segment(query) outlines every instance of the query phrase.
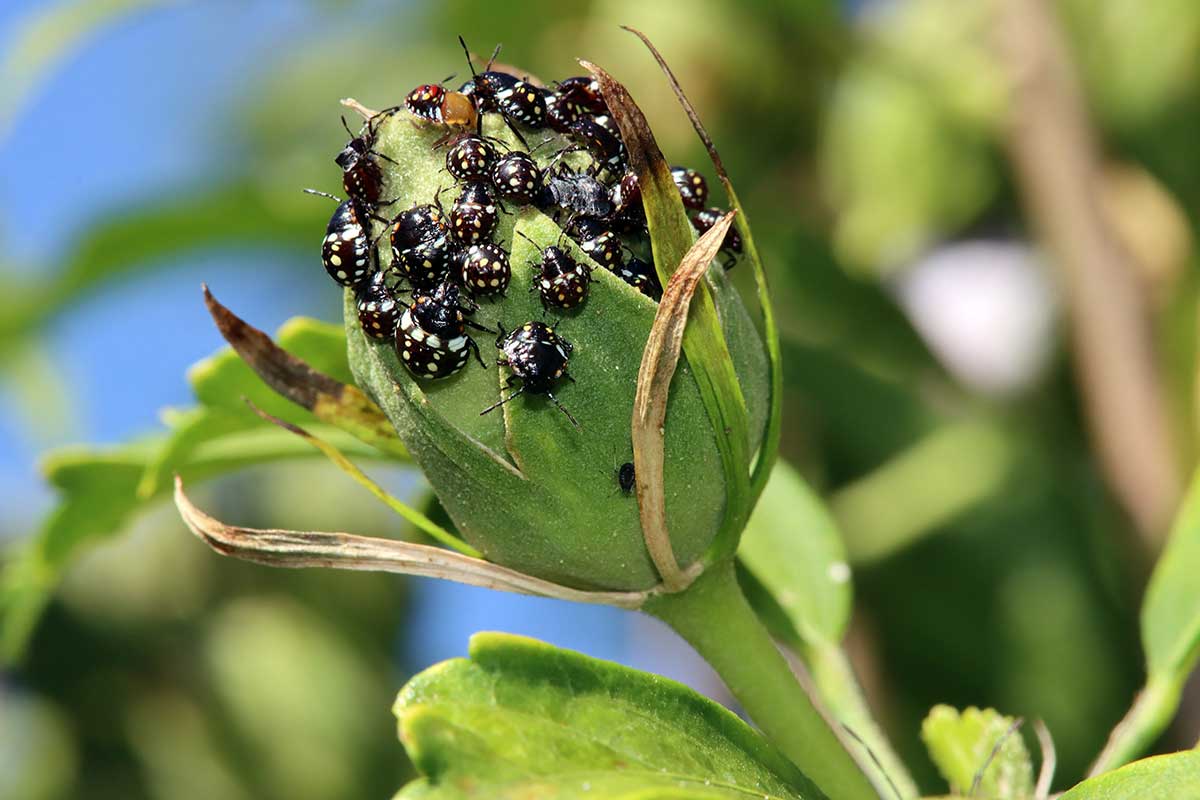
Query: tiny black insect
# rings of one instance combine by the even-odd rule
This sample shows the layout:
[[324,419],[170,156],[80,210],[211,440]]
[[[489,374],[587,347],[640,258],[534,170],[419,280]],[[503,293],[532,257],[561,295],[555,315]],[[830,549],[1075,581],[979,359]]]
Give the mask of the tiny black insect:
[[437,208],[429,204],[412,207],[398,215],[392,225],[390,240],[393,256],[392,269],[419,290],[431,290],[444,279],[454,252],[448,231]]
[[569,133],[571,125],[579,119],[585,113],[578,105],[554,90],[544,88],[540,90],[546,107],[546,120],[548,127],[559,133]]
[[[535,273],[535,285],[539,292],[544,306],[548,308],[570,309],[578,306],[585,301],[592,281],[590,268],[584,263],[578,262],[558,245],[551,245],[540,250],[540,261],[532,263]],[[518,231],[518,234],[538,247],[531,239]]]
[[672,177],[677,187],[684,204],[688,209],[699,210],[704,209],[708,195],[708,188],[704,177],[694,170],[689,168],[676,166],[671,169]]
[[516,151],[500,157],[493,166],[491,175],[493,184],[501,198],[522,204],[531,204],[540,192],[542,179],[541,171],[534,159],[524,152]]
[[345,200],[323,192],[307,189],[307,193],[327,197],[339,202],[327,226],[322,245],[322,264],[332,279],[342,286],[353,287],[363,283],[371,272],[371,243],[357,204],[351,200]]
[[396,328],[395,341],[397,351],[406,368],[416,377],[432,379],[443,378],[458,372],[466,363],[472,352],[481,365],[486,367],[481,358],[477,344],[465,331],[468,325],[480,330],[488,330],[471,322],[464,317],[457,288],[453,283],[443,282],[430,294],[416,296],[412,304],[405,309]]
[[449,216],[451,230],[456,239],[465,244],[477,243],[488,239],[496,228],[499,220],[499,211],[489,185],[482,181],[472,181],[466,185],[458,198],[454,201]]
[[496,403],[480,412],[481,416],[509,402],[523,393],[546,395],[557,408],[565,414],[575,428],[579,428],[579,424],[551,392],[555,381],[565,378],[574,381],[567,371],[567,366],[574,347],[553,329],[540,321],[529,321],[506,336],[501,326],[495,345],[501,353],[497,360],[500,365],[508,367],[512,373],[505,383],[511,388],[520,380],[522,386],[507,397],[503,397]]
[[661,300],[662,288],[658,275],[651,264],[637,257],[633,256],[613,270],[621,279],[644,295],[656,301]]
[[633,492],[636,480],[636,476],[634,464],[630,462],[626,462],[619,467],[616,474],[618,485],[622,493],[627,496]]
[[[723,265],[726,270],[731,269],[736,263],[738,254],[742,253],[742,241],[736,229],[730,226],[720,248],[726,256]],[[728,212],[718,208],[706,208],[692,216],[691,221],[694,228],[701,234],[706,232]]]
[[381,271],[375,273],[369,282],[360,287],[356,295],[357,313],[363,332],[376,339],[388,339],[393,337],[403,308],[386,283],[386,273]]
[[506,290],[511,278],[511,269],[508,255],[500,245],[489,242],[479,244],[473,244],[466,248],[461,257],[459,276],[463,287],[474,296],[502,295]]
[[446,169],[452,176],[461,181],[487,180],[490,176],[490,171],[496,154],[493,145],[485,138],[472,134],[464,134],[453,140],[446,156]]
[[615,270],[623,261],[623,252],[621,242],[615,233],[596,220],[590,218],[582,217],[575,220],[571,228],[572,238],[579,243],[581,249],[595,262],[611,270]]

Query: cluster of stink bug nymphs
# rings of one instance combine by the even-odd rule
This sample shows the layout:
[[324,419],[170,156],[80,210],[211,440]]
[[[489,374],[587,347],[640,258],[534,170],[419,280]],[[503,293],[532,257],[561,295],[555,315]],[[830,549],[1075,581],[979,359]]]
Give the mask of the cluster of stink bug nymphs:
[[[663,290],[653,265],[636,253],[649,254],[647,226],[637,176],[629,168],[625,145],[595,79],[575,76],[546,87],[492,67],[496,53],[480,73],[466,53],[471,77],[455,91],[439,83],[418,86],[397,106],[372,114],[337,157],[347,198],[340,201],[328,225],[321,255],[326,271],[339,284],[354,290],[361,329],[370,337],[393,343],[400,361],[418,379],[433,380],[455,375],[473,359],[486,365],[470,330],[494,333],[499,363],[508,368],[510,394],[480,413],[487,413],[523,393],[546,395],[576,426],[576,421],[552,393],[558,380],[573,380],[566,369],[573,347],[551,324],[533,319],[508,332],[472,321],[481,301],[504,297],[513,274],[509,252],[493,238],[501,217],[530,205],[554,220],[563,233],[557,243],[533,243],[539,258],[527,265],[547,315],[561,315],[588,302],[594,262],[654,301],[660,299]],[[392,159],[374,148],[381,124],[399,115],[413,125],[443,130],[433,147],[444,152],[447,189],[458,191],[447,211],[439,191],[427,202],[399,210],[386,198],[383,163]],[[702,234],[725,213],[706,206],[708,191],[704,177],[692,169],[676,167],[673,176],[696,229]],[[483,134],[486,115],[495,115],[513,136],[509,141]],[[722,244],[726,269],[733,265],[742,244],[732,229]],[[589,258],[576,259],[563,244],[568,235]],[[381,264],[379,250],[386,233],[392,261]]]

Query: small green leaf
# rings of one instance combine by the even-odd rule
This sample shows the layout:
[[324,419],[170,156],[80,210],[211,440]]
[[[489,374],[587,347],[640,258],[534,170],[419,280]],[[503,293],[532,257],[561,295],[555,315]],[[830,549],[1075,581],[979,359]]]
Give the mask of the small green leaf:
[[1112,772],[1086,780],[1060,796],[1059,800],[1148,800],[1152,798],[1175,800],[1200,800],[1200,749],[1148,758],[1134,762]]
[[728,710],[673,681],[515,636],[485,632],[472,637],[468,658],[441,663],[414,678],[400,693],[396,705],[402,741],[423,778],[406,788],[400,797],[581,797],[596,792],[598,797],[697,797],[824,798],[811,782],[766,741]]
[[995,800],[1020,800],[1033,796],[1033,766],[1023,740],[1017,732],[1014,719],[1000,714],[993,709],[969,708],[962,712],[949,706],[941,705],[934,707],[923,723],[921,734],[932,759],[955,794],[991,798]]
[[[69,563],[84,547],[121,531],[132,515],[166,494],[167,485],[159,486],[152,497],[139,496],[136,490],[143,474],[171,434],[109,450],[69,448],[52,453],[41,465],[48,481],[60,491],[59,503],[43,522],[40,530],[8,559],[0,575],[0,661],[9,662],[19,658],[41,612]],[[258,463],[316,456],[316,452],[307,444],[288,433],[262,423],[258,429],[235,432],[205,441],[190,452],[187,458],[173,464],[173,468],[194,482]],[[325,437],[336,442],[343,450],[366,458],[378,452],[332,427],[313,427]]]
[[1200,475],[1198,473],[1176,518],[1167,544],[1154,570],[1143,603],[1141,614],[1142,636],[1148,672],[1151,676],[1183,681],[1195,666],[1200,653],[1200,570]]

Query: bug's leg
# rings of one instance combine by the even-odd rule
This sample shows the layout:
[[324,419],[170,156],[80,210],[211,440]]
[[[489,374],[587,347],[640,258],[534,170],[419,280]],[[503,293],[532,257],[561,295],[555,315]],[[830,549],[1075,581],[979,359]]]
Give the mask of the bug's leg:
[[570,413],[557,399],[552,392],[548,391],[547,390],[546,395],[554,404],[570,421],[577,430],[581,428],[581,427],[577,421]]
[[518,389],[507,397],[503,397],[497,402],[480,412],[480,417],[511,401],[523,393],[525,389],[523,385],[520,389]]
[[472,338],[468,337],[467,342],[469,348],[480,365],[485,369],[487,368],[487,364],[482,359],[478,345]]

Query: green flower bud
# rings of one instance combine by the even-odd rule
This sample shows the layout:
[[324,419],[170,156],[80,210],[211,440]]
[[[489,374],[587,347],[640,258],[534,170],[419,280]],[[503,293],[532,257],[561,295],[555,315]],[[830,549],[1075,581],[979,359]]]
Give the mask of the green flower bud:
[[[352,292],[347,292],[345,310],[351,365],[357,382],[383,409],[461,534],[488,560],[538,578],[584,590],[643,591],[661,582],[647,549],[636,497],[621,492],[616,474],[622,464],[633,461],[631,425],[639,368],[659,305],[592,260],[550,218],[535,208],[510,203],[492,239],[510,253],[512,279],[504,297],[482,298],[471,320],[490,329],[510,331],[528,321],[545,321],[574,346],[566,369],[573,379],[556,382],[553,394],[579,423],[578,430],[545,396],[525,394],[487,414],[480,414],[521,385],[507,386],[510,370],[498,364],[494,335],[472,331],[487,367],[472,360],[456,374],[440,380],[417,379],[402,365],[393,342],[366,337],[360,327]],[[671,383],[664,427],[664,486],[666,521],[675,558],[683,568],[703,558],[726,522],[726,479],[718,440],[733,435],[711,421],[694,368],[682,355]],[[435,146],[446,129],[419,123],[406,110],[376,121],[375,151],[383,156],[384,198],[396,200],[387,209],[394,214],[442,196],[451,199],[460,191],[444,168],[445,148]],[[736,451],[754,455],[763,437],[770,395],[769,368],[765,346],[740,296],[718,265],[709,267],[706,279],[746,408],[747,439]],[[553,244],[591,266],[594,282],[583,305],[568,312],[546,311],[533,284],[538,248]],[[541,145],[549,131],[524,131],[543,166],[569,141],[556,137]],[[482,132],[515,149],[525,149],[496,114],[487,114]],[[384,235],[379,255],[385,268],[392,260]],[[586,155],[567,156],[578,165],[587,163]],[[670,274],[677,264],[658,265]],[[376,221],[375,236],[386,227]]]

